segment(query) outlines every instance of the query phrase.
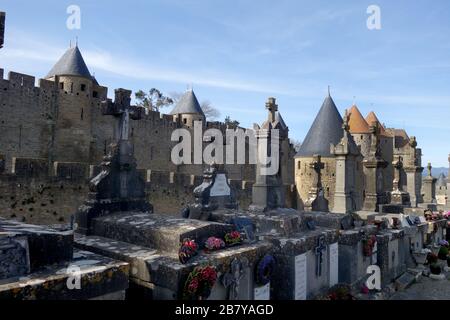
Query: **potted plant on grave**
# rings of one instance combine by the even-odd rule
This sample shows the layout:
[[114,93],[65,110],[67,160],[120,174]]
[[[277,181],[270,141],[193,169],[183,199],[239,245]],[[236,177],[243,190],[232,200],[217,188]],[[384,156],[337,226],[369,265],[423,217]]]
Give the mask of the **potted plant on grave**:
[[440,243],[441,246],[438,252],[438,258],[441,260],[447,260],[448,255],[449,253],[448,242],[444,240],[443,239]]
[[210,237],[206,240],[205,245],[205,250],[207,253],[225,248],[225,243],[222,239],[215,237]]
[[233,246],[242,243],[242,237],[240,232],[236,231],[232,231],[232,232],[225,234],[225,235],[224,239],[227,246]]
[[427,264],[429,264],[430,272],[431,274],[436,275],[440,275],[442,271],[440,266],[438,263],[438,255],[437,255],[434,253],[429,253],[427,256]]
[[204,300],[208,298],[211,294],[211,290],[216,282],[217,278],[217,272],[214,267],[210,266],[198,266],[190,273],[185,283],[183,294],[183,300]]

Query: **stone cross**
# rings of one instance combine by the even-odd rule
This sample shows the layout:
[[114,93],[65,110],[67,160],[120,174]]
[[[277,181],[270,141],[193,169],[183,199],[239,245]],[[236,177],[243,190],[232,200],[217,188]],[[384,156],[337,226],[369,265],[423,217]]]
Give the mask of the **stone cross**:
[[313,171],[313,178],[312,187],[316,189],[316,190],[320,190],[322,188],[321,179],[321,170],[324,169],[324,163],[320,161],[322,160],[320,155],[314,155],[313,158],[313,162],[310,163],[309,166]]
[[267,102],[266,103],[266,109],[270,110],[269,111],[269,118],[270,122],[274,122],[275,120],[275,112],[278,111],[278,106],[276,103],[276,99],[272,97],[269,97]]
[[234,258],[230,266],[230,270],[228,273],[224,274],[221,281],[223,285],[228,291],[228,300],[238,300],[239,296],[239,292],[240,282],[244,275],[244,269],[245,265],[241,261],[236,258]]
[[322,234],[322,236],[320,236],[318,240],[318,244],[316,248],[315,247],[316,265],[316,276],[318,277],[322,275],[323,251],[324,252],[326,249],[325,238]]
[[393,163],[394,170],[394,174],[393,189],[396,191],[401,191],[402,187],[401,182],[401,170],[403,167],[403,160],[401,156],[396,156],[395,160]]
[[123,89],[115,89],[115,101],[108,100],[102,103],[103,113],[105,115],[113,115],[117,120],[114,133],[114,138],[116,141],[125,140],[129,140],[129,122],[130,118],[134,120],[138,120],[142,118],[142,108],[130,105],[131,99],[131,91]]

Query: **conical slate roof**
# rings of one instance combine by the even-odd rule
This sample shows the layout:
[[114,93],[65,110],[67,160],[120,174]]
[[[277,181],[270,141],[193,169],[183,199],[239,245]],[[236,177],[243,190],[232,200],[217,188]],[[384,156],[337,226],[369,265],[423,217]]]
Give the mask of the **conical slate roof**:
[[53,67],[47,75],[46,78],[50,78],[56,75],[66,75],[86,77],[91,79],[92,77],[81,54],[81,53],[77,46],[73,47],[74,48],[69,48],[59,60]]
[[372,110],[367,116],[365,120],[370,127],[374,122],[377,122],[379,124],[380,128],[380,135],[386,136],[387,135],[386,131],[384,127],[381,123],[376,115]]
[[368,124],[360,112],[356,105],[353,105],[349,112],[349,132],[353,134],[370,133],[370,129]]
[[436,183],[436,187],[445,187],[447,183],[445,175],[442,173],[441,173]]
[[170,114],[174,115],[177,114],[200,114],[204,116],[203,110],[202,110],[193,90],[192,89],[187,91],[186,92],[180,99]]
[[313,123],[309,131],[296,156],[299,157],[309,157],[317,154],[325,157],[329,157],[333,156],[330,151],[330,144],[336,145],[343,138],[343,128],[342,130],[343,120],[337,109],[336,105],[329,94],[325,99],[320,110]]

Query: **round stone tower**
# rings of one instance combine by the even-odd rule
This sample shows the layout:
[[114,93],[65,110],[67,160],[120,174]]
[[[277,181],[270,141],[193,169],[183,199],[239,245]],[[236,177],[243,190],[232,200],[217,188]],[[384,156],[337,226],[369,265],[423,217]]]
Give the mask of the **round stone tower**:
[[58,93],[55,98],[54,106],[57,110],[55,137],[53,153],[57,155],[57,161],[70,161],[89,162],[90,158],[92,130],[92,99],[97,98],[98,94],[95,88],[98,84],[91,75],[77,45],[68,49],[46,76],[45,79],[57,82]]
[[185,93],[180,99],[170,114],[173,115],[174,121],[182,125],[192,128],[194,125],[194,121],[202,121],[205,126],[206,119],[205,115],[202,110],[193,90],[189,88]]

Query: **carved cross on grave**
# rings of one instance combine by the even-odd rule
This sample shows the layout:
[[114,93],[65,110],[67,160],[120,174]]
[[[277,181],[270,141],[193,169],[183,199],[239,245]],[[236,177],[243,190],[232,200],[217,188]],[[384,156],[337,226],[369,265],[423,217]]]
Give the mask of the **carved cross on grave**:
[[394,163],[393,161],[394,172],[394,176],[393,187],[394,191],[401,191],[402,187],[401,182],[401,170],[403,166],[403,160],[401,156],[397,156],[395,159]]
[[248,266],[248,262],[245,258],[242,262],[236,258],[234,258],[230,266],[230,271],[222,276],[221,280],[222,284],[228,291],[228,300],[238,300],[239,296],[239,291],[241,279],[243,278],[244,274],[244,269]]
[[123,89],[115,89],[115,101],[113,102],[109,100],[102,102],[103,114],[106,115],[112,115],[117,119],[114,132],[114,140],[117,142],[121,140],[129,140],[129,122],[130,118],[134,120],[138,120],[142,118],[142,114],[143,108],[130,105],[131,99],[131,91]]
[[318,240],[317,247],[315,248],[316,264],[316,276],[318,277],[322,275],[323,251],[324,252],[326,249],[325,238],[322,234],[322,236],[320,236]]
[[309,165],[312,170],[313,168],[313,177],[312,186],[316,191],[316,192],[322,189],[321,178],[321,170],[325,167],[323,162],[321,162],[321,156],[319,155],[314,155],[313,157],[313,161]]

